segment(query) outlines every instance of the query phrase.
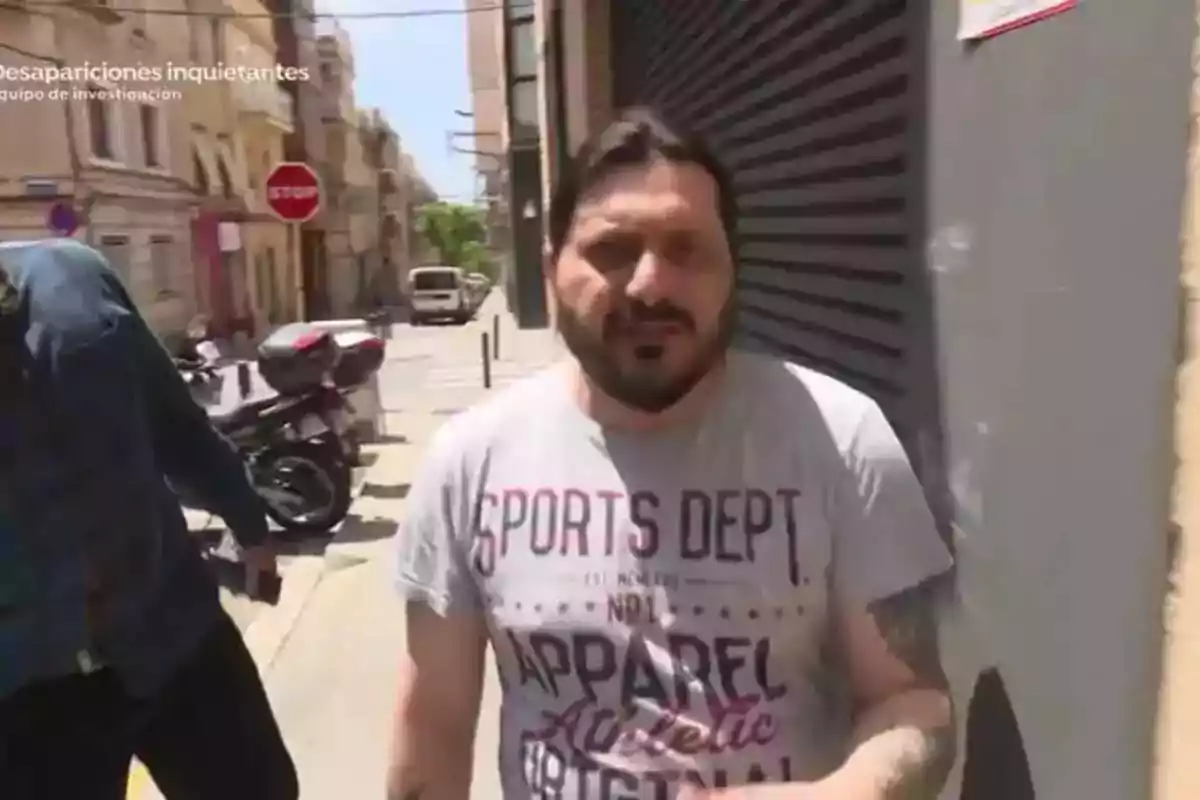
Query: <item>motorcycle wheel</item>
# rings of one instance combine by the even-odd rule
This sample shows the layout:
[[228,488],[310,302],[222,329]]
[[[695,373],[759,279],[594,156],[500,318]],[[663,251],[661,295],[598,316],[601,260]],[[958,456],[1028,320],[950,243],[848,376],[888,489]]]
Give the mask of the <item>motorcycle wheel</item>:
[[[267,515],[289,533],[310,535],[328,532],[343,521],[349,512],[351,501],[352,468],[332,447],[307,443],[297,443],[281,447],[262,458],[256,466],[256,484],[265,503]],[[291,495],[297,499],[286,502],[273,495]]]

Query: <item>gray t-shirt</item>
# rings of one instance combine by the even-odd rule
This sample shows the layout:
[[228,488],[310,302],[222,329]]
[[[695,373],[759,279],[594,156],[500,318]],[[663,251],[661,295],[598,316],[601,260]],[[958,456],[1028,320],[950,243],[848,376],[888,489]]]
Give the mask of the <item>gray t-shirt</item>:
[[548,369],[450,421],[439,431],[409,496],[407,518],[398,535],[398,585],[405,598],[426,602],[441,614],[455,610],[485,614],[502,684],[501,772],[505,798],[670,798],[682,780],[710,786],[817,779],[838,766],[844,756],[851,721],[839,670],[829,656],[827,624],[830,603],[861,605],[908,588],[952,565],[906,456],[878,406],[866,396],[827,376],[764,356],[734,352],[720,394],[699,424],[650,434],[626,434],[600,428],[572,402],[565,368]]

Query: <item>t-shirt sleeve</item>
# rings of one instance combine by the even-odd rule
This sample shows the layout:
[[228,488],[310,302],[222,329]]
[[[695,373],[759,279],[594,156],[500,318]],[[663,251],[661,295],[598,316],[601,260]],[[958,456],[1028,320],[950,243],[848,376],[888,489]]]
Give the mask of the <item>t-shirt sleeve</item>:
[[396,560],[395,587],[404,599],[425,604],[443,617],[452,612],[474,612],[481,608],[478,592],[465,552],[464,525],[465,470],[461,468],[461,457],[444,427],[434,438],[407,496],[404,515],[396,533]]
[[845,452],[845,468],[836,487],[834,508],[833,589],[840,602],[860,606],[892,595],[947,571],[954,564],[949,550],[939,534],[924,493],[901,444],[879,406],[870,401]]

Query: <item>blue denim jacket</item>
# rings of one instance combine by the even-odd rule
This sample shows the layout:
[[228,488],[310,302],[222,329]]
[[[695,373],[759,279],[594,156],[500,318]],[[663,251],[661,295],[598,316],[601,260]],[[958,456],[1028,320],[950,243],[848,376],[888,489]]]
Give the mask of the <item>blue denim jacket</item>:
[[114,670],[134,694],[152,693],[209,631],[220,611],[215,584],[187,530],[179,504],[163,477],[188,488],[221,515],[244,547],[263,542],[269,534],[261,502],[248,483],[240,459],[212,427],[116,277],[97,252],[70,239],[0,245],[0,264],[20,302],[0,305],[0,332],[10,343],[1,358],[24,366],[0,376],[0,699],[27,684],[104,665]]

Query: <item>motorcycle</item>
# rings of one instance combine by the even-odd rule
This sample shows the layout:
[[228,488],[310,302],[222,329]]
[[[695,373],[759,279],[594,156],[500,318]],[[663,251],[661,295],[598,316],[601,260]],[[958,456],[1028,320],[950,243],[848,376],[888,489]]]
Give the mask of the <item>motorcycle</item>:
[[[213,425],[233,444],[246,465],[251,483],[264,501],[267,515],[288,532],[306,534],[327,532],[347,517],[351,503],[352,469],[360,463],[358,443],[353,434],[354,409],[346,398],[370,379],[383,363],[385,345],[376,337],[368,337],[341,349],[326,332],[286,330],[297,326],[285,326],[261,344],[257,367],[277,395],[243,403],[223,413],[208,413]],[[181,496],[183,504],[196,507],[195,501]]]
[[321,390],[296,398],[273,397],[244,404],[225,414],[210,415],[213,424],[237,449],[246,465],[251,484],[264,501],[267,515],[287,531],[306,534],[326,532],[341,522],[348,514],[351,502],[352,466],[347,458],[340,437],[347,425],[344,402],[336,390]]

